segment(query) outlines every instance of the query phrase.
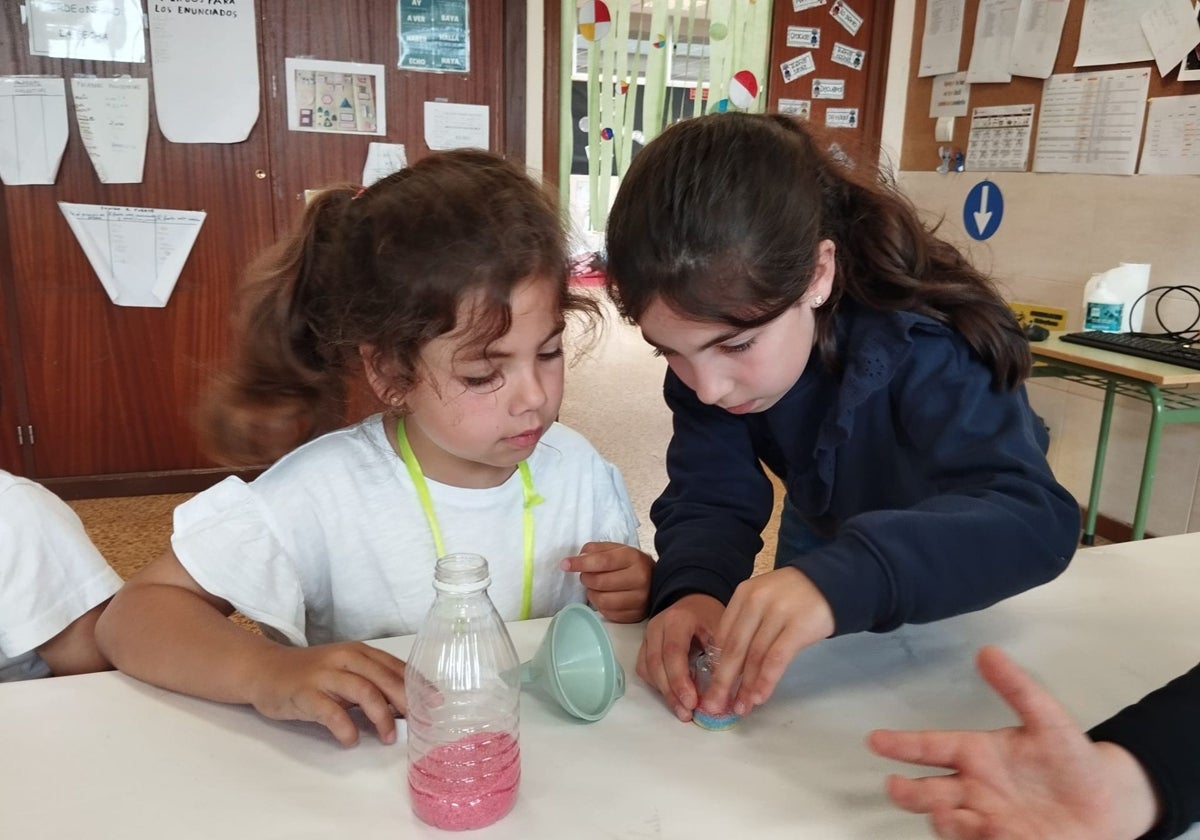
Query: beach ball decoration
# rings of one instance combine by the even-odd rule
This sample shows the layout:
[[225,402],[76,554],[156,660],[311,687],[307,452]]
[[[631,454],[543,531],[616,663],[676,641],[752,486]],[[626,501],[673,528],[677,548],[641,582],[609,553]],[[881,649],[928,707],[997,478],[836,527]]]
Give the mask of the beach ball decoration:
[[593,42],[602,40],[608,32],[611,26],[611,14],[607,4],[599,0],[588,0],[580,6],[578,30],[583,38]]
[[603,140],[612,140],[614,134],[613,130],[609,127],[605,127],[601,129],[600,135]]
[[734,74],[729,84],[729,101],[733,106],[744,110],[750,107],[757,97],[759,88],[755,75],[750,70],[741,70]]
[[621,94],[624,95],[628,93],[629,86],[630,84],[628,79],[626,79],[621,81],[619,88]]
[[726,97],[717,101],[713,107],[717,113],[725,113],[729,107],[729,101]]
[[666,44],[666,38],[664,34],[659,34],[657,38],[653,43],[653,47],[657,49],[661,49],[665,48]]
[[712,22],[709,27],[709,37],[711,41],[722,41],[728,36],[728,27],[725,23],[719,22]]

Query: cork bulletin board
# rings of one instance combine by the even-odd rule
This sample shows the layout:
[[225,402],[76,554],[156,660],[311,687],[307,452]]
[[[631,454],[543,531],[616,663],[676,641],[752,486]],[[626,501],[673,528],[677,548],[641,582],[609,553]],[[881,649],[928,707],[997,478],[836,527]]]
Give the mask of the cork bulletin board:
[[[1010,83],[971,84],[967,116],[955,118],[953,140],[948,143],[939,142],[935,137],[935,119],[928,116],[934,77],[918,77],[927,0],[916,0],[910,76],[908,84],[901,161],[901,170],[935,171],[940,163],[939,146],[950,145],[966,152],[972,108],[988,106],[1034,104],[1034,122],[1032,127],[1030,157],[1026,171],[1032,171],[1044,79],[1014,76]],[[1058,74],[1150,67],[1148,98],[1200,93],[1200,81],[1178,82],[1174,69],[1164,81],[1153,61],[1114,65],[1099,65],[1076,68],[1073,64],[1078,48],[1084,0],[1070,0],[1053,73]],[[963,72],[969,64],[979,4],[978,0],[967,0],[964,14],[962,38],[958,70]]]

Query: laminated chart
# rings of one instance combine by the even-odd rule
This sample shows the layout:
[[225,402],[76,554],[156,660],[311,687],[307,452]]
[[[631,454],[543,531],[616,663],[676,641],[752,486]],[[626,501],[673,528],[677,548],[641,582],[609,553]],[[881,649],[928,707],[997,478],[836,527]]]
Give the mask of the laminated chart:
[[206,215],[205,211],[187,211],[132,207],[75,204],[59,201],[59,206],[77,240],[113,303],[122,306],[162,308],[166,306]]

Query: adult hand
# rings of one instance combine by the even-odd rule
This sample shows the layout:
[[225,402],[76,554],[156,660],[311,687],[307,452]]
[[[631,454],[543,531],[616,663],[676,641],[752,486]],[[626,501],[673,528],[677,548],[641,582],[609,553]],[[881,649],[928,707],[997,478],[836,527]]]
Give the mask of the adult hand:
[[628,545],[611,542],[589,542],[582,547],[579,555],[565,558],[560,567],[566,571],[579,573],[581,581],[587,591],[587,599],[607,620],[623,623],[634,623],[644,619],[648,608],[651,575],[654,563],[649,555]]
[[405,663],[388,653],[359,642],[348,642],[304,648],[275,645],[259,652],[262,661],[255,670],[259,677],[250,689],[251,703],[261,714],[272,719],[313,721],[327,728],[341,744],[352,747],[358,740],[358,729],[346,710],[357,705],[374,726],[381,741],[389,745],[397,740],[393,709],[402,714],[406,708],[404,686]]
[[888,758],[954,770],[952,774],[918,778],[888,777],[887,793],[902,809],[929,814],[936,836],[958,840],[1080,840],[1138,838],[1157,821],[1157,799],[1148,777],[1130,753],[1115,744],[1090,742],[1062,706],[997,648],[985,646],[978,655],[977,668],[987,682],[1018,715],[1021,725],[992,731],[936,731],[908,732],[876,730],[866,738],[871,751]]
[[719,600],[709,595],[692,594],[683,597],[649,620],[639,653],[636,670],[639,676],[660,692],[677,718],[682,721],[690,721],[698,702],[697,692],[689,671],[688,657],[694,641],[703,646],[711,636],[725,608]]
[[[714,635],[713,642],[721,651],[720,666],[716,669],[711,687],[703,699],[704,710],[719,714],[731,709],[738,715],[745,715],[754,707],[767,701],[791,661],[800,650],[831,635],[834,630],[833,614],[828,602],[808,577],[793,567],[785,567],[747,579],[737,587]],[[739,675],[742,680],[733,697]]]

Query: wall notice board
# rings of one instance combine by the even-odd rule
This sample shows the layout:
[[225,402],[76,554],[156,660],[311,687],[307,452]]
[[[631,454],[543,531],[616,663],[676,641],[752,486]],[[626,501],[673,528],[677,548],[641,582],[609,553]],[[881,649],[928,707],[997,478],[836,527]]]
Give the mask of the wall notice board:
[[[928,116],[934,77],[918,77],[927,0],[916,0],[914,30],[900,168],[904,170],[933,171],[940,165],[939,146],[948,145],[966,151],[971,109],[978,107],[1031,103],[1035,104],[1031,143],[1035,145],[1044,79],[1015,76],[1009,83],[972,84],[967,116],[955,118],[953,140],[949,143],[941,143],[935,137],[936,120]],[[1116,65],[1100,65],[1076,68],[1073,64],[1078,48],[1084,4],[1083,0],[1070,0],[1059,49],[1052,72],[1056,74],[1149,67],[1150,71],[1148,98],[1200,93],[1200,81],[1179,82],[1174,69],[1164,81],[1153,61]],[[963,72],[969,64],[979,4],[978,0],[968,0],[965,4],[961,47],[958,69]],[[1026,171],[1032,171],[1032,150]]]

